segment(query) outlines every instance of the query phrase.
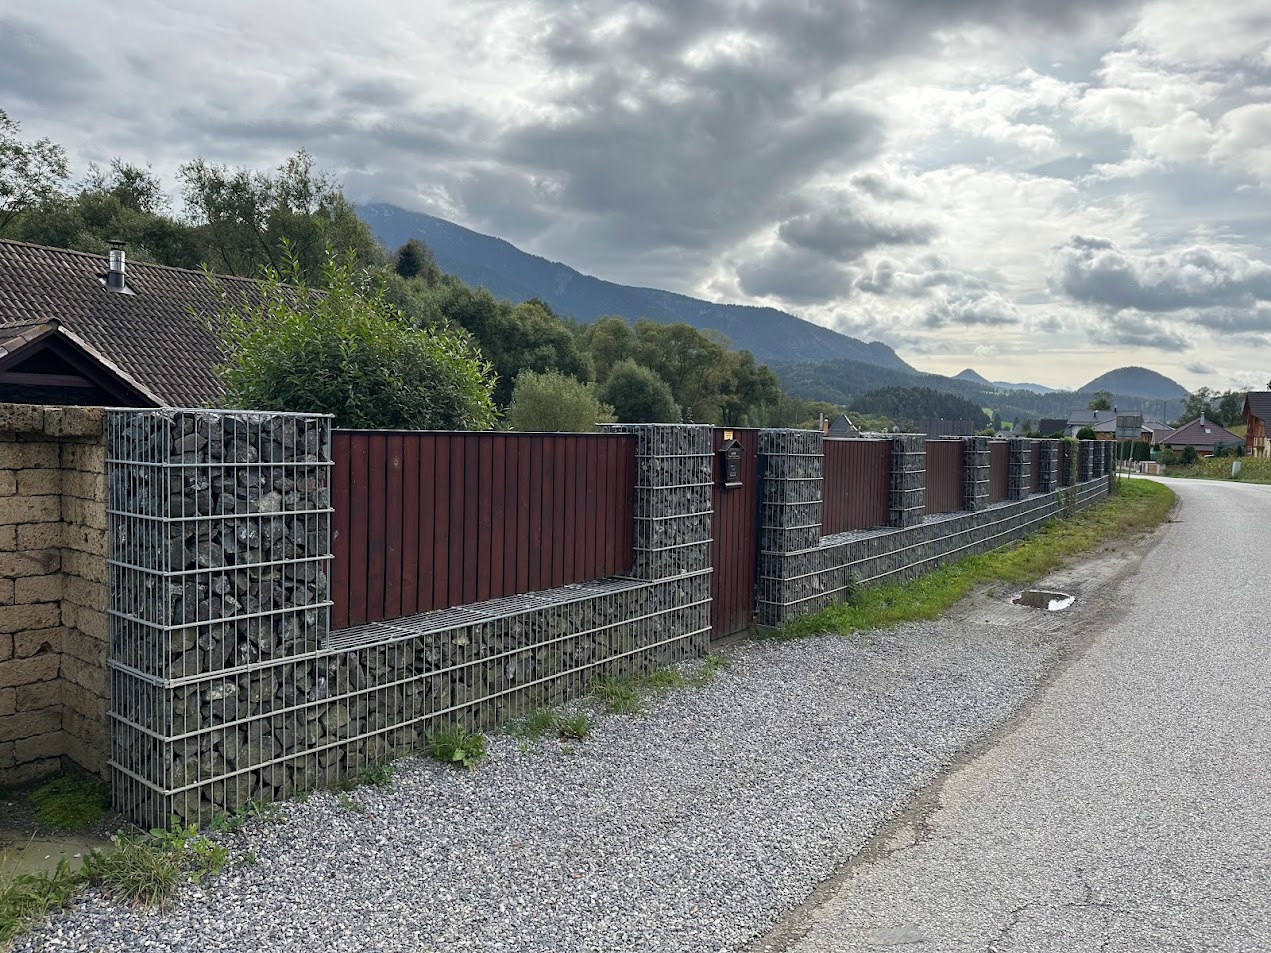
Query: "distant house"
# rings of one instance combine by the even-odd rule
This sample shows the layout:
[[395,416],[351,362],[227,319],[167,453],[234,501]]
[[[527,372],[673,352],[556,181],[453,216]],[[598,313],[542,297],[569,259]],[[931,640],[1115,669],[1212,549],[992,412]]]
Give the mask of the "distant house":
[[[1144,420],[1140,432],[1140,436],[1135,439],[1154,445],[1158,442],[1158,437],[1163,437],[1173,432],[1175,428],[1156,421]],[[1108,420],[1092,425],[1098,439],[1115,440],[1117,428],[1116,417],[1112,416]]]
[[827,436],[845,438],[860,438],[861,432],[846,415],[842,414],[833,421],[827,421],[824,432]]
[[915,433],[921,433],[932,439],[950,437],[970,436],[974,434],[974,426],[972,421],[968,419],[922,418],[915,422]]
[[1246,455],[1257,457],[1271,457],[1271,448],[1267,440],[1267,421],[1271,419],[1271,391],[1251,391],[1246,394],[1243,410],[1243,416],[1246,423],[1245,448]]
[[1200,456],[1212,456],[1218,447],[1234,448],[1244,445],[1244,440],[1217,424],[1207,420],[1203,414],[1199,418],[1173,431],[1160,440],[1159,444],[1179,453],[1188,446],[1192,446]]
[[1076,437],[1078,432],[1087,426],[1093,429],[1100,423],[1111,421],[1115,425],[1116,414],[1112,411],[1091,411],[1087,410],[1071,413],[1063,428],[1065,437]]
[[1044,437],[1049,438],[1056,434],[1061,434],[1066,431],[1068,424],[1067,420],[1063,418],[1043,418],[1039,420],[1037,431]]
[[[198,407],[218,404],[223,388],[214,368],[222,356],[217,342],[203,320],[220,312],[223,299],[202,272],[127,261],[121,249],[107,257],[0,239],[0,401],[31,403]],[[226,277],[218,280],[230,294],[259,287],[255,281]]]

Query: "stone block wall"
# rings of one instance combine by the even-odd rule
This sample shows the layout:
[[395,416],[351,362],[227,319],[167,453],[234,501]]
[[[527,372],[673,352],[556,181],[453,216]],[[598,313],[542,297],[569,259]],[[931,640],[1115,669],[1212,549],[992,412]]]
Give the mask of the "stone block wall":
[[990,455],[987,436],[964,437],[965,444],[964,463],[964,508],[972,512],[981,510],[989,506],[990,486]]
[[920,434],[901,434],[893,437],[890,526],[901,528],[916,525],[924,520],[925,508],[925,436]]
[[104,776],[109,749],[106,711],[108,702],[105,539],[106,523],[105,455],[102,410],[93,408],[0,404],[0,782],[20,784],[73,764]]
[[1017,501],[1027,498],[1031,492],[1031,451],[1032,441],[1023,439],[1012,439],[1009,444],[1008,465],[1008,499]]

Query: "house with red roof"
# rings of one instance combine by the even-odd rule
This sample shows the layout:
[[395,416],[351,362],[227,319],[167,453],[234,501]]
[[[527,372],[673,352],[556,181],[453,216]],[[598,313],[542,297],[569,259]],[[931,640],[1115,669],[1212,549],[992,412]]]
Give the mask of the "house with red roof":
[[1219,447],[1234,449],[1245,445],[1245,440],[1222,427],[1216,423],[1208,420],[1202,413],[1200,417],[1166,435],[1159,441],[1159,445],[1179,453],[1188,446],[1192,446],[1199,456],[1212,456]]

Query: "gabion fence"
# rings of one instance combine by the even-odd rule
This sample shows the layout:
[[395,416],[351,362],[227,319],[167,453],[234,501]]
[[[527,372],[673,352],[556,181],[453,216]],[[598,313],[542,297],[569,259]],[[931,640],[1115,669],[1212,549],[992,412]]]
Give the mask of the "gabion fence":
[[[107,421],[109,510],[108,548],[113,740],[111,761],[119,810],[146,823],[165,825],[170,814],[192,817],[200,805],[236,805],[266,788],[270,794],[294,790],[295,766],[283,764],[278,737],[315,732],[305,706],[331,689],[309,677],[301,660],[316,656],[328,629],[330,419],[323,417],[277,414],[234,414],[167,409],[111,411]],[[272,711],[278,723],[268,725],[250,716],[261,709]]]

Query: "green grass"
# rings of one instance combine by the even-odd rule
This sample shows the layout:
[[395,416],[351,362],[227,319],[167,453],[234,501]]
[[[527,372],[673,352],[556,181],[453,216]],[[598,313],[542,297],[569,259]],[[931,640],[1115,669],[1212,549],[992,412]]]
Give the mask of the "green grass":
[[1240,458],[1222,457],[1201,459],[1193,466],[1172,466],[1167,468],[1166,475],[1172,477],[1218,480],[1232,480],[1231,473],[1232,463],[1239,459],[1241,466],[1241,471],[1235,482],[1263,484],[1271,483],[1271,459],[1244,457]]
[[40,922],[51,913],[68,905],[88,881],[82,871],[72,870],[67,860],[62,860],[55,871],[49,874],[31,874],[5,878],[0,871],[0,949],[7,949],[13,940]]
[[442,763],[473,770],[483,761],[486,755],[487,740],[483,734],[470,732],[462,725],[457,723],[437,730],[427,736],[427,752],[430,757]]
[[97,778],[77,775],[67,775],[53,779],[31,793],[30,799],[35,808],[36,819],[41,823],[53,827],[70,830],[82,830],[90,827],[100,821],[110,807],[111,793],[109,785]]
[[1058,568],[1067,558],[1092,551],[1105,542],[1151,531],[1166,519],[1175,502],[1175,493],[1161,484],[1143,480],[1121,480],[1115,495],[1071,518],[1051,521],[1041,532],[1013,546],[951,563],[910,582],[856,590],[851,600],[797,620],[769,637],[794,638],[829,632],[845,634],[913,621],[935,619],[976,589],[999,582],[1021,587],[1034,582]]
[[658,669],[649,674],[618,677],[608,676],[600,680],[592,690],[607,714],[641,714],[646,713],[648,702],[673,690],[703,686],[711,681],[719,671],[729,665],[727,657],[718,653],[712,653],[704,658],[698,666],[685,669],[670,666]]

